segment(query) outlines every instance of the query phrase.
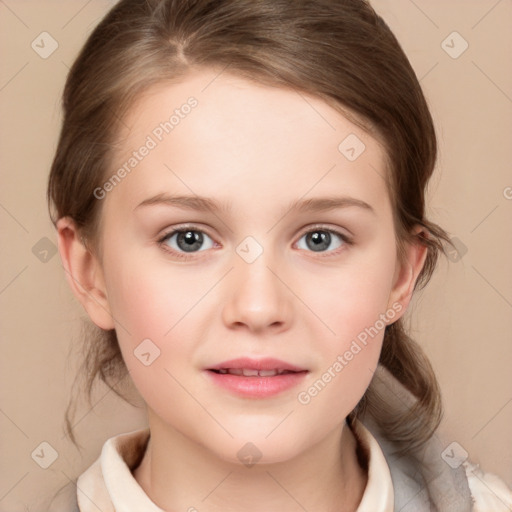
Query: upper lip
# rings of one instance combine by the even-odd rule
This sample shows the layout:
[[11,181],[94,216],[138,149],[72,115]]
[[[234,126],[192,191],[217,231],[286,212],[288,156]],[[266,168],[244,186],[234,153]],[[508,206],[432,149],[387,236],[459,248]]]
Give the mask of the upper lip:
[[307,371],[305,369],[278,359],[272,358],[255,359],[247,357],[243,357],[222,362],[206,369],[210,370],[231,369],[242,369],[265,370],[285,370],[297,372]]

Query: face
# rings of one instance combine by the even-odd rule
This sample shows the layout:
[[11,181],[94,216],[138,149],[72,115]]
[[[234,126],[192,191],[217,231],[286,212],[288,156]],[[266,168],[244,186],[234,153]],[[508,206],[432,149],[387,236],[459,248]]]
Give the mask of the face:
[[[108,178],[115,174],[96,194],[102,202],[101,243],[101,268],[106,296],[124,358],[132,378],[155,421],[205,447],[223,459],[237,461],[239,448],[250,441],[261,451],[263,462],[286,460],[311,447],[341,427],[366,390],[379,359],[385,324],[396,320],[405,308],[397,299],[396,282],[398,267],[391,205],[385,182],[385,153],[377,141],[319,99],[284,89],[259,85],[227,73],[205,71],[196,71],[178,84],[157,86],[141,98],[131,110]],[[251,359],[240,365],[250,369],[267,358],[278,359],[259,369],[294,369],[300,371],[274,376],[238,376],[210,370],[231,367],[224,362],[240,358]]]

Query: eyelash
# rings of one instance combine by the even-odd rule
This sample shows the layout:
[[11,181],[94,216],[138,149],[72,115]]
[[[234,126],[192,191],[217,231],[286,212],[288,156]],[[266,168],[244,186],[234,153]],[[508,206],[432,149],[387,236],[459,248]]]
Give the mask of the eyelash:
[[[188,261],[194,258],[194,254],[201,251],[191,252],[189,256],[183,252],[179,252],[169,248],[165,243],[168,240],[176,233],[190,231],[198,232],[206,235],[213,239],[207,232],[194,226],[189,225],[185,225],[174,228],[163,235],[157,240],[158,244],[163,250],[184,261]],[[317,225],[302,233],[298,239],[301,240],[304,236],[315,232],[322,231],[337,235],[343,241],[343,245],[350,246],[354,244],[353,239],[347,235],[336,230],[321,225]],[[343,247],[332,251],[328,251],[328,254],[323,254],[323,252],[317,252],[318,256],[323,257],[330,257],[344,250]],[[311,253],[315,251],[307,251]]]
[[[192,231],[201,233],[206,235],[213,239],[207,232],[194,226],[190,225],[182,225],[174,228],[166,233],[157,241],[159,246],[165,251],[170,254],[182,260],[187,261],[193,259],[196,253],[192,252],[188,256],[186,253],[182,252],[175,251],[165,244],[166,241],[170,239],[173,235],[177,233],[182,232]],[[202,250],[197,252],[203,252]]]

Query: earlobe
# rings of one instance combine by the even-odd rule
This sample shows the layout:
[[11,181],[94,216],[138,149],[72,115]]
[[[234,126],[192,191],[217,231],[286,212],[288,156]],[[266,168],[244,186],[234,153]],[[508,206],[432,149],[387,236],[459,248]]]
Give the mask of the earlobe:
[[415,231],[415,241],[406,244],[405,249],[404,261],[397,261],[396,271],[395,271],[393,287],[389,299],[388,308],[394,304],[399,302],[402,306],[403,315],[407,309],[413,295],[415,285],[419,275],[425,263],[428,252],[427,246],[421,242],[419,234],[424,230],[419,226]]
[[80,302],[93,322],[99,327],[106,330],[114,329],[114,323],[111,313],[106,292],[101,265],[97,258],[84,244],[81,239],[80,234],[73,219],[66,217],[57,220],[58,242],[58,247],[68,283],[74,295]]

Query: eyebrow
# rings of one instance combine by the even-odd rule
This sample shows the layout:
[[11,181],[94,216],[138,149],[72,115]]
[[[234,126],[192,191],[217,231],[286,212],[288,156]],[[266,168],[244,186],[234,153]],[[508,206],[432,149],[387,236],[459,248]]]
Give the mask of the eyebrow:
[[[197,196],[171,195],[162,193],[144,200],[134,208],[159,205],[175,207],[184,209],[216,213],[229,211],[229,203],[219,203],[209,198]],[[349,207],[358,207],[375,214],[374,208],[369,204],[362,200],[346,196],[336,197],[324,197],[293,201],[283,210],[286,212],[294,211],[303,212],[317,212]]]

